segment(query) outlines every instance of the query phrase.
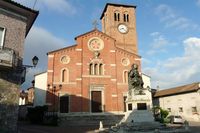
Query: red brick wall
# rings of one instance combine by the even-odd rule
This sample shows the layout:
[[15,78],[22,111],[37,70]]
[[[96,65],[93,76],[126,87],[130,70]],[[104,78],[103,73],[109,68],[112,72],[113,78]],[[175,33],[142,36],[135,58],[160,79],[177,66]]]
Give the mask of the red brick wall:
[[[123,82],[123,70],[130,70],[132,64],[136,63],[135,58],[139,58],[138,56],[115,47],[115,40],[100,32],[96,30],[79,37],[76,39],[77,45],[59,50],[55,52],[49,53],[48,58],[48,84],[52,85],[52,83],[58,87],[59,84],[62,84],[62,89],[57,91],[60,95],[65,94],[71,95],[70,98],[70,112],[90,112],[90,89],[91,85],[99,85],[103,87],[103,92],[104,94],[103,99],[105,108],[104,112],[117,111],[123,111],[124,109],[123,97],[123,93],[127,92],[128,88],[128,84]],[[94,58],[94,53],[88,49],[88,40],[93,37],[98,37],[102,39],[104,43],[104,48],[100,52],[99,58],[103,60],[102,61],[104,65],[104,76],[89,76],[89,65],[90,61]],[[69,70],[69,83],[60,83],[61,73],[61,69],[68,68]],[[62,64],[59,59],[64,55],[68,55],[70,58],[70,62],[67,64]],[[127,66],[123,66],[120,60],[124,57],[128,57],[131,63]],[[47,102],[52,103],[52,95],[47,95]],[[141,62],[138,62],[139,67]]]

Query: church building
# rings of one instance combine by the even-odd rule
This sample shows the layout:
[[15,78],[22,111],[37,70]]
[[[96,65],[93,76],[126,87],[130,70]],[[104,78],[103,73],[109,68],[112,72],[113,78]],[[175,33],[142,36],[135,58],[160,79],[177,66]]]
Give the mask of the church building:
[[136,28],[136,6],[119,4],[107,3],[100,17],[102,25],[102,32],[96,28],[88,32],[82,34],[75,37],[76,44],[53,51],[48,52],[47,88],[46,103],[52,105],[52,110],[62,113],[82,112],[86,113],[105,112],[113,113],[126,111],[126,106],[125,102],[128,90],[128,73],[131,68],[132,64],[136,64],[139,66],[139,70],[141,73],[141,56],[138,55],[137,35]]

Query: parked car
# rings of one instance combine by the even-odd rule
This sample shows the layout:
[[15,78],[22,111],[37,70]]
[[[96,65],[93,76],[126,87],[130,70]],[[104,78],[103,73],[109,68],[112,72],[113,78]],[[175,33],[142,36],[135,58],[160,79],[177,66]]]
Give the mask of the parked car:
[[179,123],[183,124],[184,122],[183,118],[179,115],[172,115],[167,118],[170,120],[170,123]]

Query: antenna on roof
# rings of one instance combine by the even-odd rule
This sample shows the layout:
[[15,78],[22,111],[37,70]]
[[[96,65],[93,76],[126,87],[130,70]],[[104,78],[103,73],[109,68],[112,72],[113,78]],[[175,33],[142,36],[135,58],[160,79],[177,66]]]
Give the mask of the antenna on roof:
[[159,92],[160,89],[160,86],[158,85],[157,84],[156,88]]
[[37,0],[35,0],[33,7],[33,9],[34,9],[37,2]]

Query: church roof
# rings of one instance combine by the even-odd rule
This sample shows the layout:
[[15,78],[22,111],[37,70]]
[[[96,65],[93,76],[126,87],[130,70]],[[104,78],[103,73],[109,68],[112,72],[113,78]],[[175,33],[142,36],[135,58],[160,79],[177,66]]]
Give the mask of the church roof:
[[73,45],[62,48],[48,52],[47,55],[58,51],[70,48],[75,47],[78,45],[76,44],[74,45]]
[[103,34],[103,35],[108,37],[114,40],[115,40],[115,39],[106,34],[101,31],[100,31],[96,28],[88,32],[82,34],[75,37],[75,40],[80,37],[90,33],[95,32],[95,31],[100,33]]
[[116,46],[117,50],[119,50],[130,54],[133,55],[133,54],[138,57],[141,58],[141,56],[135,53],[131,52],[128,51]]
[[196,90],[200,89],[200,84],[199,82],[195,82],[197,83],[194,83],[186,85],[176,87],[168,89],[157,91],[154,96],[155,97],[161,97],[173,95],[186,93],[191,92],[198,91]]
[[[103,35],[108,37],[114,40],[115,40],[115,39],[104,33],[95,28],[95,29],[92,30],[83,34],[79,35],[76,37],[75,36],[75,40],[80,37],[90,33],[95,32],[95,31],[100,33],[103,34]],[[55,52],[66,49],[77,46],[77,44],[69,46],[63,48],[51,51],[47,53],[47,55],[52,53]]]
[[0,0],[0,7],[5,9],[6,10],[13,11],[13,12],[21,15],[27,18],[26,37],[29,32],[39,13],[39,11],[34,10],[30,8],[24,6],[18,3],[11,0]]
[[136,8],[136,6],[135,5],[131,5],[121,4],[111,3],[107,3],[106,6],[105,6],[100,18],[101,20],[103,18],[104,14],[105,11],[106,13],[107,8],[109,5],[114,6],[121,7],[119,6],[126,7],[131,7]]

